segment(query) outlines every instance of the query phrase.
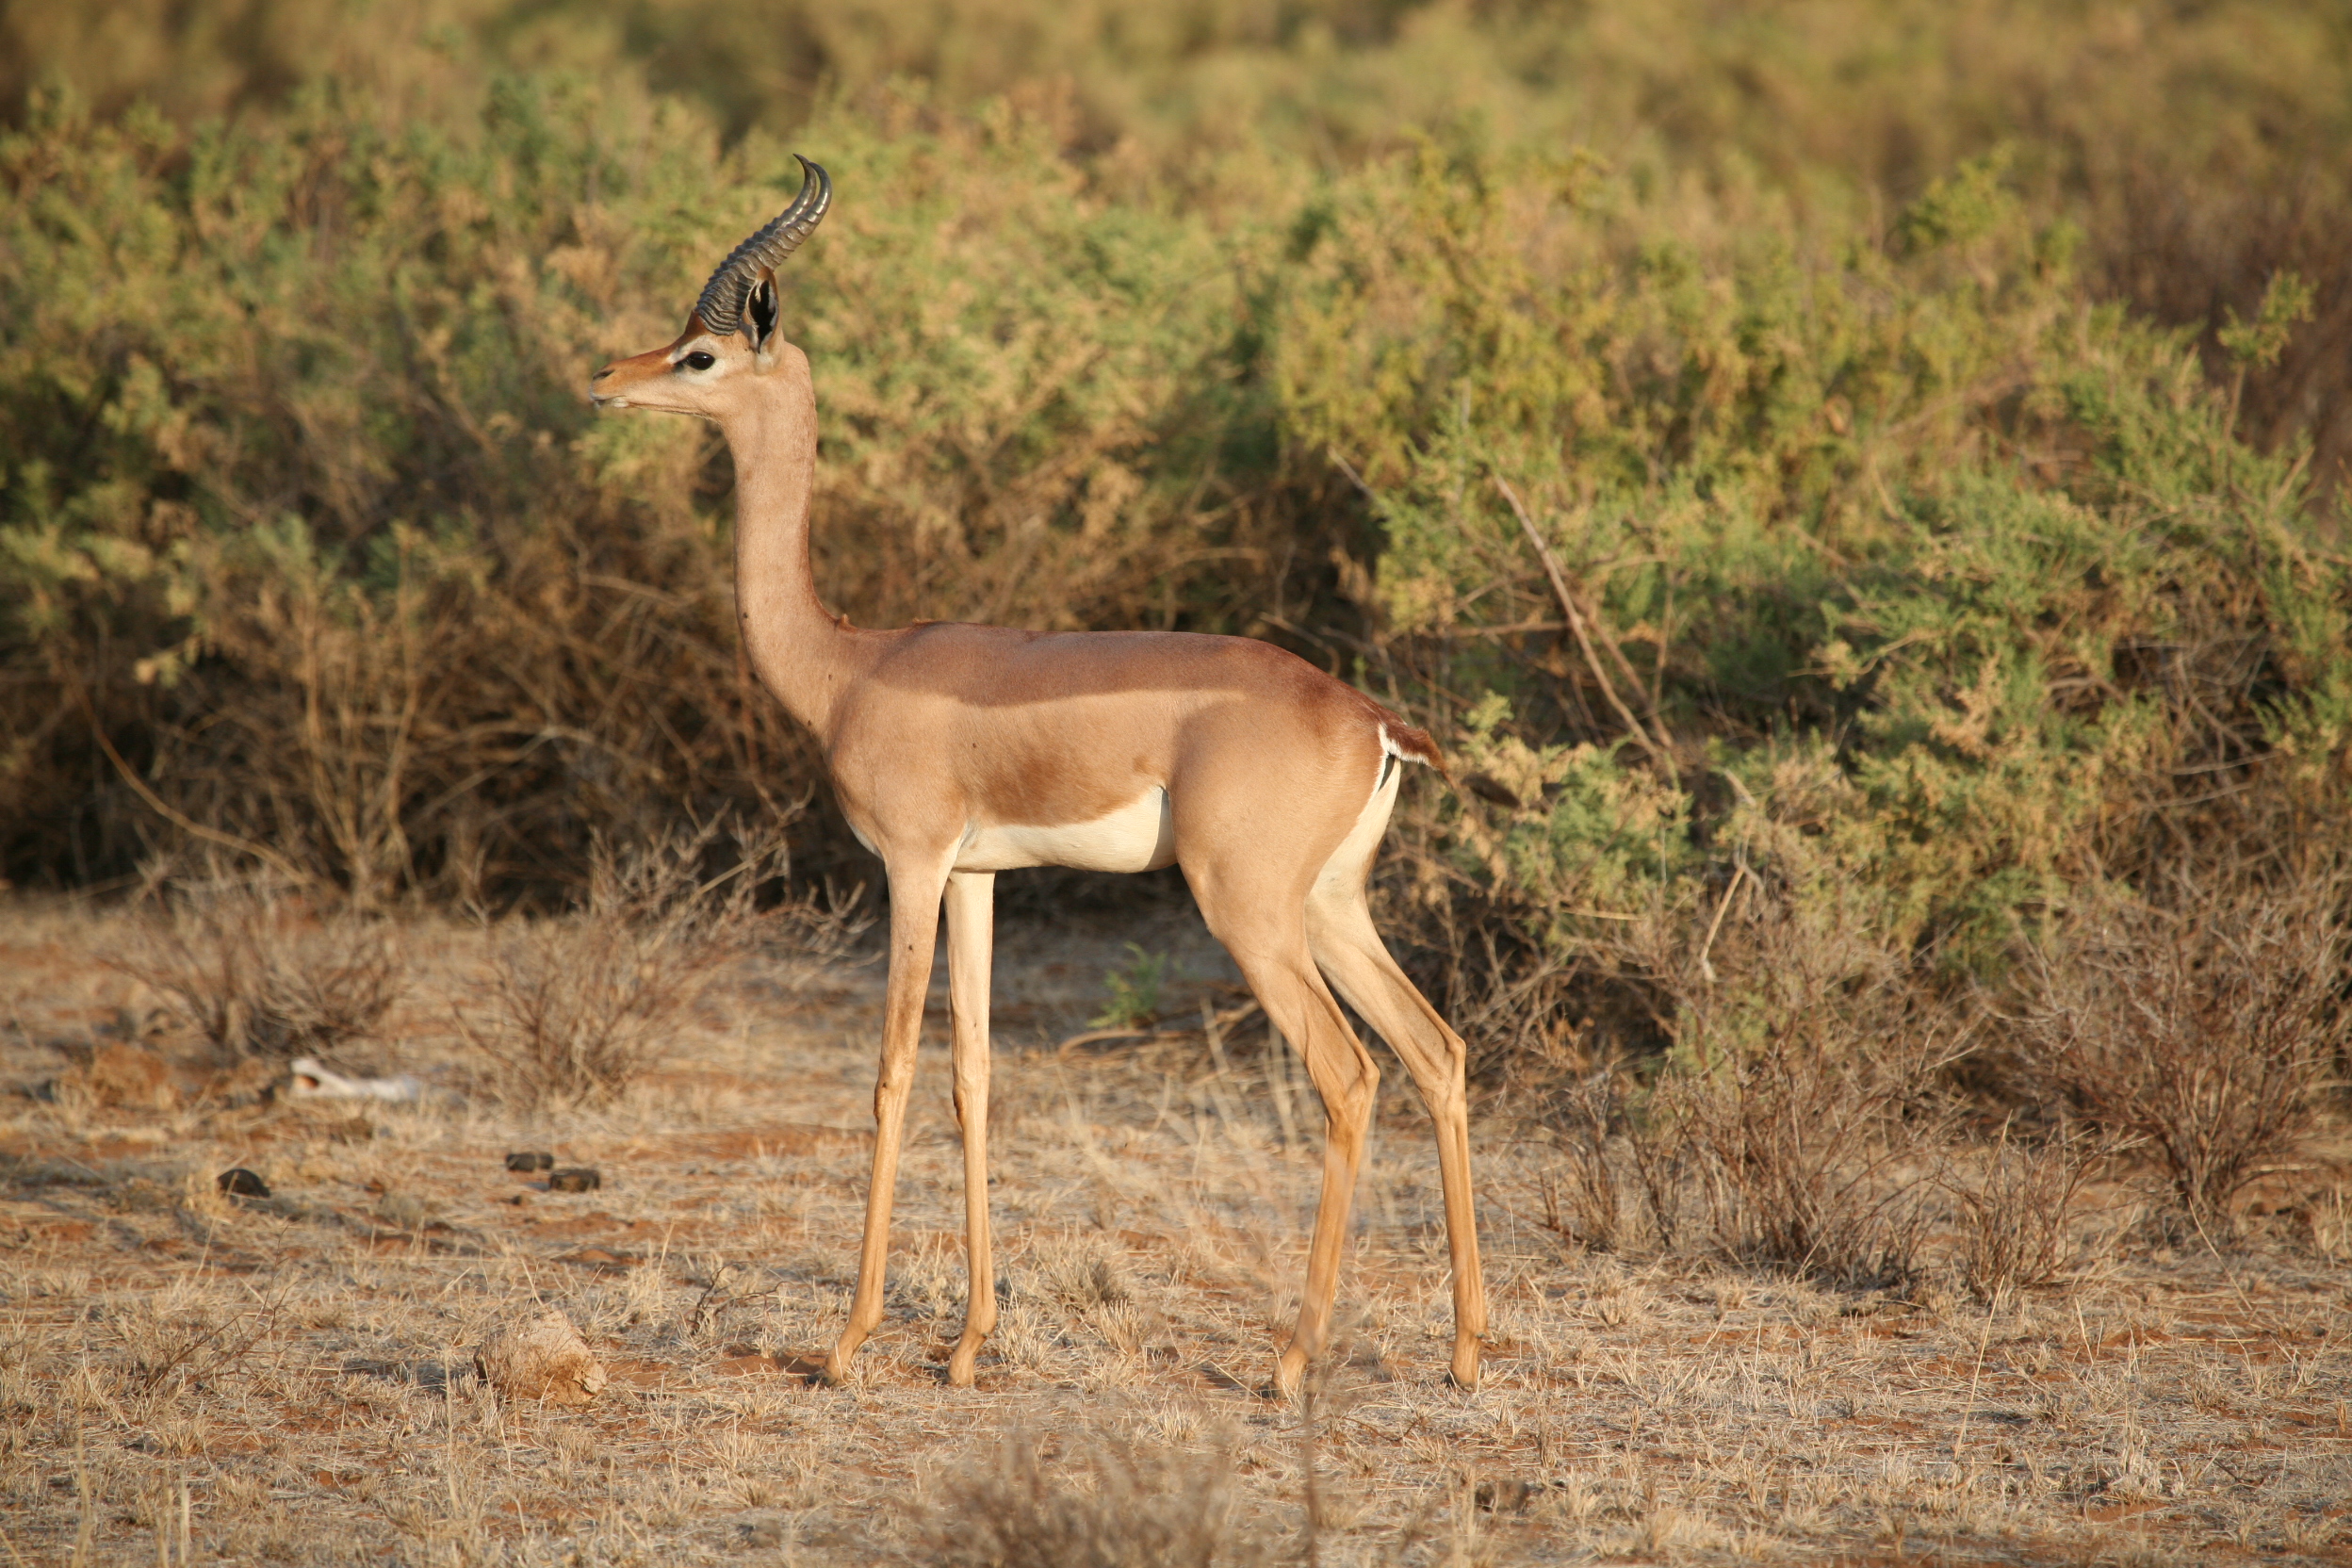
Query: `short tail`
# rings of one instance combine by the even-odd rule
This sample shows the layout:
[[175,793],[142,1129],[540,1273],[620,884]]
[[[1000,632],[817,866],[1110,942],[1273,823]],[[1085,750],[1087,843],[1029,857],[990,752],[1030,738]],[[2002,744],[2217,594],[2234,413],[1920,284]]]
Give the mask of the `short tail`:
[[1379,727],[1383,752],[1393,757],[1430,766],[1450,784],[1452,776],[1438,747],[1429,733],[1391,716],[1384,716]]

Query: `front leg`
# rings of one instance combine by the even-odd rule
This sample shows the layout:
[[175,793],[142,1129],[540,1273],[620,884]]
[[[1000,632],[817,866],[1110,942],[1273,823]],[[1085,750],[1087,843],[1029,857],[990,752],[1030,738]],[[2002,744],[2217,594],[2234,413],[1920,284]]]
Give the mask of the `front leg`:
[[961,1388],[973,1384],[977,1353],[997,1321],[988,1188],[987,1139],[990,1069],[989,1024],[993,873],[955,873],[947,879],[946,905],[954,1044],[954,1103],[963,1140],[968,1233],[968,1298],[966,1327],[948,1364],[949,1382]]
[[890,939],[883,1041],[874,1099],[876,1135],[857,1286],[846,1326],[825,1362],[823,1377],[829,1384],[842,1381],[851,1357],[882,1319],[890,1223],[905,1120],[936,944],[944,867],[931,861],[917,868],[893,858],[888,867],[890,900]]

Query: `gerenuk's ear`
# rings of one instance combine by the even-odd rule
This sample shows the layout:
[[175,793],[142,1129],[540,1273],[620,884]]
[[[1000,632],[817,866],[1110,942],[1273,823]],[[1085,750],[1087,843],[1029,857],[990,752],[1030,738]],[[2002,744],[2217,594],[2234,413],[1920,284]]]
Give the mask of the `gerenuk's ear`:
[[745,302],[744,319],[754,352],[764,351],[776,330],[780,306],[772,272],[763,274],[748,294]]

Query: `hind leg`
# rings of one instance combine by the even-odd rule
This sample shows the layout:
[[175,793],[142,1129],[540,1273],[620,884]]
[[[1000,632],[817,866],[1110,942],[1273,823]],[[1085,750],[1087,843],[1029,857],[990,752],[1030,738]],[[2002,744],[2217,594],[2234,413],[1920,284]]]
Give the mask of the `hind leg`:
[[1486,1306],[1472,1191],[1466,1091],[1466,1047],[1394,961],[1372,923],[1360,876],[1335,875],[1319,882],[1307,901],[1307,934],[1313,956],[1333,987],[1398,1055],[1413,1077],[1435,1124],[1447,1229],[1457,1330],[1450,1374],[1459,1386],[1475,1387],[1479,1370],[1479,1342],[1486,1331]]
[[1200,869],[1185,866],[1206,923],[1233,957],[1267,1016],[1303,1059],[1326,1109],[1326,1135],[1322,1182],[1299,1315],[1293,1335],[1277,1362],[1276,1387],[1284,1396],[1297,1393],[1308,1366],[1328,1346],[1342,1247],[1378,1086],[1378,1068],[1348,1025],[1310,956],[1298,893],[1244,866]]

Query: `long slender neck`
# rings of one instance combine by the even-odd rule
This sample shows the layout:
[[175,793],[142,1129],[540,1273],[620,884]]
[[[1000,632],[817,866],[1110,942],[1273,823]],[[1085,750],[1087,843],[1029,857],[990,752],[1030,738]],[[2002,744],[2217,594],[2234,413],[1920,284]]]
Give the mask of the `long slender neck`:
[[805,360],[792,351],[789,363],[777,367],[767,388],[721,423],[734,460],[738,503],[736,551],[739,628],[757,676],[793,716],[822,741],[828,740],[836,696],[850,677],[850,632],[824,609],[815,590],[808,553],[808,525],[816,459],[816,424],[813,390]]

